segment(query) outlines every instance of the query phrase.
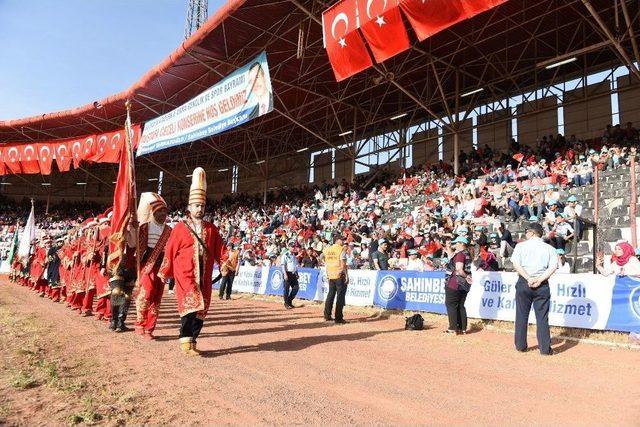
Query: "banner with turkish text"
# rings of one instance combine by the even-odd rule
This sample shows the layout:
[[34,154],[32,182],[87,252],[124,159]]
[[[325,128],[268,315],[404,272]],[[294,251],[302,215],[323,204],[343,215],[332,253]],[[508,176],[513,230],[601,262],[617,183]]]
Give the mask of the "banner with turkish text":
[[262,52],[255,58],[200,94],[170,112],[145,123],[143,134],[137,152],[139,156],[201,139],[221,133],[269,113],[273,110],[273,93],[266,53]]

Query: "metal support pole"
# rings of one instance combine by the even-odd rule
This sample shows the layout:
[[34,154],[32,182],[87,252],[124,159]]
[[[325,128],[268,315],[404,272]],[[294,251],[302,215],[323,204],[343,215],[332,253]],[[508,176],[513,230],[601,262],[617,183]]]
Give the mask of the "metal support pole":
[[582,2],[586,8],[592,16],[607,38],[613,45],[626,64],[625,64],[634,75],[638,78],[640,78],[640,72],[637,65],[635,65],[633,60],[631,59],[618,40],[612,33],[594,8],[591,4],[589,0],[582,0]]
[[637,202],[636,174],[636,161],[635,156],[631,156],[630,172],[631,184],[631,193],[630,208],[629,212],[630,220],[632,246],[635,248],[637,247],[637,228],[636,224]]
[[454,135],[454,145],[453,149],[454,153],[454,174],[458,176],[459,170],[459,135],[457,131],[455,131],[453,137]]
[[159,172],[158,185],[158,195],[160,195],[162,194],[163,176],[164,172],[162,170]]
[[599,169],[596,167],[594,171],[594,221],[596,225],[598,224],[599,214]]

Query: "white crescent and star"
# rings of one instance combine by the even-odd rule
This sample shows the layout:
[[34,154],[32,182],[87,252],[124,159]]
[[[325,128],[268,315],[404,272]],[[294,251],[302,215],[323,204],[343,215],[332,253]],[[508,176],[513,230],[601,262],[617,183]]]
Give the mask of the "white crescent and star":
[[120,133],[117,133],[112,137],[111,142],[111,147],[112,149],[116,149],[117,148],[117,144],[119,141],[121,137]]
[[84,150],[85,154],[89,154],[91,152],[91,148],[94,142],[92,137],[85,139],[85,148]]
[[335,16],[331,25],[331,33],[334,39],[337,38],[335,33],[336,27],[339,22],[343,21],[345,25],[345,29],[343,36],[339,38],[338,43],[342,48],[346,47],[346,42],[344,38],[344,35],[346,35],[349,24],[349,19],[345,12],[341,12]]
[[[41,145],[39,152],[40,160],[45,161],[50,157],[50,153],[51,153],[49,146],[45,145],[43,145],[42,147]],[[46,154],[42,154],[45,152],[46,150]]]
[[[31,145],[29,145],[25,147],[23,151],[27,161],[31,161],[34,154],[35,154],[35,150],[33,146]],[[32,154],[27,154],[29,152]]]
[[[372,19],[371,11],[370,11],[372,4],[374,0],[367,0],[366,7],[366,13],[369,19]],[[387,4],[387,0],[382,0],[383,2],[383,9],[382,7],[383,14],[385,10],[386,11]]]
[[[7,156],[10,162],[14,163],[18,161],[19,157],[19,153],[17,147],[11,147],[7,152]],[[12,156],[12,154],[13,153],[16,155]]]
[[100,153],[104,152],[105,146],[108,140],[107,136],[102,135],[102,136],[99,137],[98,142],[98,150]]
[[[72,148],[72,152],[74,156],[77,159],[79,157],[79,153],[82,151],[81,142],[79,141],[77,141],[73,143]],[[76,150],[76,147],[78,147],[78,150]]]
[[65,156],[66,158],[67,151],[67,147],[64,145],[59,145],[57,150],[57,154],[60,156],[60,160],[64,160]]

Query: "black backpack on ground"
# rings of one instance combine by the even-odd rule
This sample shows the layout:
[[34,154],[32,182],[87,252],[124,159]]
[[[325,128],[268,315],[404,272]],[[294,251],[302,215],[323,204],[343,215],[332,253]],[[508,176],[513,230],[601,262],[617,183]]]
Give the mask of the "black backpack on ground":
[[423,317],[419,314],[414,314],[414,315],[406,318],[405,329],[406,330],[423,330],[424,328],[424,321]]

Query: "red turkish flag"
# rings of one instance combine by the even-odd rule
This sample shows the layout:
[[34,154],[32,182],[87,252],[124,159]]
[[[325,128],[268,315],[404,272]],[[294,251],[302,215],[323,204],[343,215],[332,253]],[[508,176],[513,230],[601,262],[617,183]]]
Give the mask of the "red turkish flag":
[[97,148],[96,135],[91,135],[83,138],[82,145],[82,160],[92,164],[92,159],[96,152],[97,152]]
[[508,0],[463,0],[463,6],[467,14],[468,19],[469,18],[492,8]]
[[[132,218],[136,220],[136,197],[135,174],[135,167],[133,155],[132,141],[126,135],[126,129],[130,127],[126,125],[124,130],[121,131],[123,140],[121,147],[119,161],[119,167],[114,194],[113,213],[111,220],[111,234],[109,238],[109,253],[107,263],[107,269],[112,275],[116,275],[119,267],[124,262],[128,225]],[[126,123],[130,123],[128,118]]]
[[323,42],[325,47],[337,81],[341,81],[373,65],[371,58],[361,37],[357,30],[357,19],[356,15],[357,7],[356,0],[343,0],[330,8],[323,13]]
[[360,27],[367,41],[376,61],[380,63],[410,47],[409,39],[398,6],[397,0],[359,0],[357,2]]
[[97,136],[95,153],[89,160],[99,163],[118,163],[120,159],[120,151],[124,141],[124,131],[122,128],[121,130],[114,132],[102,134]]
[[74,139],[68,142],[68,147],[70,151],[71,156],[73,160],[73,164],[76,169],[79,167],[80,163],[83,159],[83,137],[78,139]]
[[467,13],[463,5],[463,0],[400,0],[400,6],[407,17],[417,36],[421,41],[463,20],[467,18]]
[[515,153],[512,158],[518,162],[521,163],[523,161],[524,157],[524,155],[520,153]]
[[3,152],[4,162],[6,166],[6,170],[14,174],[17,174],[21,173],[20,154],[18,146],[13,145],[4,147]]
[[55,143],[55,155],[57,167],[60,172],[66,172],[70,170],[71,160],[72,162],[72,157],[68,146],[68,142],[63,141]]
[[52,168],[53,157],[55,153],[54,145],[50,143],[40,143],[36,144],[36,148],[38,155],[38,162],[41,174],[46,175],[50,175]]
[[24,144],[19,146],[20,156],[20,160],[22,173],[27,174],[35,174],[40,173],[40,170],[38,162],[38,158],[36,149],[36,145],[32,144]]
[[4,150],[0,149],[0,176],[2,176],[6,174],[6,169],[4,161],[4,156],[3,151]]

